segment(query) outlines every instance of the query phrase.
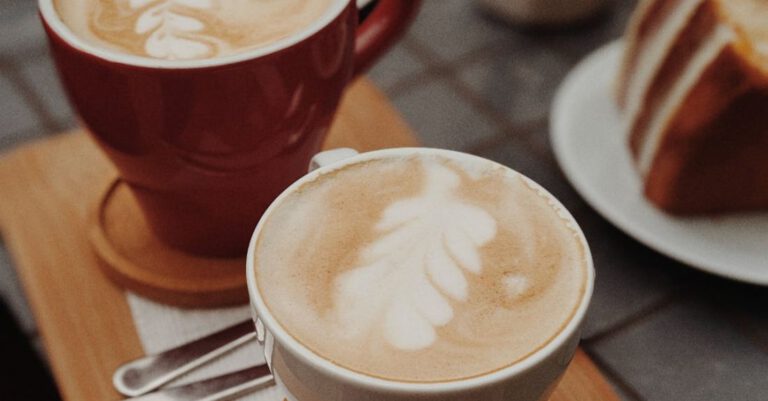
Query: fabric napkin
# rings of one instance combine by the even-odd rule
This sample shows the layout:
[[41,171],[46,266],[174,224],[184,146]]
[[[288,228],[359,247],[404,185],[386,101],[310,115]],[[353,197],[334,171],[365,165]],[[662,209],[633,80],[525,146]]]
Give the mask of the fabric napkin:
[[[181,309],[157,303],[127,291],[126,295],[128,304],[131,310],[137,332],[146,354],[154,354],[188,342],[250,318],[249,305],[216,309]],[[175,381],[171,385],[182,384],[212,377],[238,370],[257,364],[264,363],[264,358],[261,346],[254,341],[231,352]],[[276,387],[270,386],[238,400],[251,401],[274,401],[283,400],[284,395],[278,391]]]

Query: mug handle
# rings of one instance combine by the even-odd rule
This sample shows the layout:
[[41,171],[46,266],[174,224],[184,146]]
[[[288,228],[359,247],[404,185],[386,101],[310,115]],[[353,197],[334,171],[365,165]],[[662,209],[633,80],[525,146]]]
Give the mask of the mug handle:
[[369,1],[358,1],[358,7],[372,6],[372,10],[361,22],[356,33],[354,76],[357,76],[364,72],[396,42],[402,35],[411,21],[418,12],[421,0],[379,0],[375,4]]
[[311,160],[309,168],[309,173],[317,169],[357,155],[359,154],[356,150],[349,148],[337,148],[317,153]]

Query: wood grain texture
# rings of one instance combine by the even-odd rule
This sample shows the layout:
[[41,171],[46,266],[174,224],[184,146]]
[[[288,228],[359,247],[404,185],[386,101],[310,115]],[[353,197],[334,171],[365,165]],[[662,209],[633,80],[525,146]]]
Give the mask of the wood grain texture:
[[[115,175],[114,169],[83,132],[73,132],[20,148],[0,158],[0,229],[13,258],[38,324],[54,375],[65,401],[104,401],[122,399],[111,387],[111,373],[123,362],[141,356],[143,352],[123,292],[103,276],[91,251],[87,237],[88,216],[98,201],[101,191]],[[349,89],[325,147],[352,147],[362,151],[387,147],[419,145],[411,132],[383,95],[366,80],[360,80]],[[618,398],[586,355],[579,352],[550,401],[614,401]]]
[[113,282],[130,291],[161,303],[183,307],[220,307],[247,303],[248,295],[245,271],[245,256],[229,258],[207,258],[189,254],[172,248],[157,239],[144,218],[137,200],[123,180],[115,179],[100,198],[99,206],[92,211],[88,230],[90,242],[102,270]]

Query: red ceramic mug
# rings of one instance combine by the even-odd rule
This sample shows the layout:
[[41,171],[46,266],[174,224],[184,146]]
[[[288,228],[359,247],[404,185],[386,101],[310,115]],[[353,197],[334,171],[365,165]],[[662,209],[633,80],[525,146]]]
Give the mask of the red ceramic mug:
[[40,11],[59,73],[71,101],[86,127],[117,167],[122,178],[132,189],[152,229],[161,240],[186,252],[207,256],[244,255],[253,228],[271,201],[290,184],[303,175],[312,156],[318,152],[328,130],[344,89],[354,76],[365,70],[397,39],[417,11],[419,0],[380,0],[362,23],[358,24],[358,7],[353,0],[334,0],[327,13],[302,32],[262,48],[233,55],[193,61],[157,60],[117,53],[90,44],[75,36],[60,19],[51,0],[39,0]]

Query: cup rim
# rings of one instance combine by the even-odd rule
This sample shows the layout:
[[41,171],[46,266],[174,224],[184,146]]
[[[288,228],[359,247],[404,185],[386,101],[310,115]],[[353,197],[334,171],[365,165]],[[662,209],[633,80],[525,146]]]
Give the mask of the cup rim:
[[335,0],[322,17],[317,19],[304,29],[288,37],[254,49],[229,55],[204,59],[180,60],[168,60],[128,54],[119,52],[94,45],[76,35],[63,21],[56,10],[54,4],[54,0],[38,0],[38,7],[43,22],[63,41],[78,50],[104,60],[115,63],[138,67],[166,69],[194,69],[214,67],[233,64],[261,57],[278,52],[304,41],[332,23],[354,0]]
[[[250,240],[246,260],[246,276],[251,308],[255,311],[254,317],[259,319],[276,342],[306,363],[342,382],[388,392],[401,393],[436,394],[473,389],[501,382],[518,375],[536,366],[561,348],[579,329],[588,309],[593,294],[595,274],[592,254],[583,232],[573,216],[554,195],[526,176],[507,166],[481,157],[450,150],[420,147],[422,148],[395,148],[365,152],[314,170],[295,182],[276,198],[262,216]],[[302,185],[328,173],[352,164],[374,159],[407,155],[444,155],[456,159],[478,159],[494,164],[525,178],[552,200],[561,213],[572,225],[585,249],[586,263],[585,288],[576,310],[564,328],[550,341],[542,347],[518,362],[486,374],[458,380],[439,382],[405,382],[379,378],[358,372],[333,363],[322,357],[298,341],[295,337],[288,333],[272,314],[260,294],[255,276],[254,258],[256,241],[259,237],[265,222],[276,208],[291,193]]]

